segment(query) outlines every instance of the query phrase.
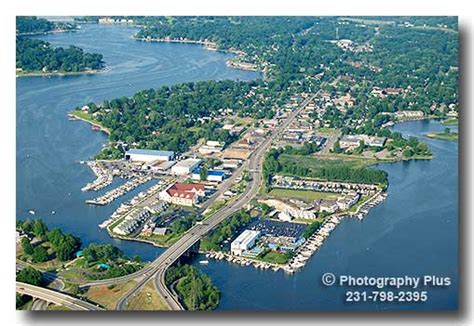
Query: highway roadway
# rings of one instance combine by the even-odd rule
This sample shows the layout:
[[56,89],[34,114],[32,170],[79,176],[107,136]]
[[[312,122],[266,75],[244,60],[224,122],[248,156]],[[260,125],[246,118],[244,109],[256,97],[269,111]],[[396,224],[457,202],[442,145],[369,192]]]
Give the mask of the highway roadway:
[[48,289],[20,282],[16,282],[16,292],[22,294],[26,295],[62,306],[72,310],[94,311],[98,311],[105,310],[95,305],[87,302],[86,302],[63,293],[58,292]]
[[[272,143],[291,123],[296,117],[317,95],[317,93],[301,103],[299,107],[279,126],[256,148],[245,164],[249,170],[251,178],[244,191],[237,200],[230,205],[224,207],[211,216],[201,224],[198,224],[193,227],[181,238],[164,252],[156,259],[148,265],[139,271],[122,277],[91,282],[81,285],[82,287],[87,286],[97,286],[114,284],[133,280],[137,281],[136,286],[128,292],[117,304],[116,309],[121,310],[126,309],[129,300],[135,296],[146,283],[154,278],[154,284],[156,289],[169,306],[171,310],[185,310],[178,299],[167,287],[165,283],[165,278],[166,270],[175,262],[190,248],[204,236],[217,226],[224,220],[231,215],[247,205],[257,194],[262,181],[261,170],[265,154]],[[226,188],[224,184],[222,188]]]

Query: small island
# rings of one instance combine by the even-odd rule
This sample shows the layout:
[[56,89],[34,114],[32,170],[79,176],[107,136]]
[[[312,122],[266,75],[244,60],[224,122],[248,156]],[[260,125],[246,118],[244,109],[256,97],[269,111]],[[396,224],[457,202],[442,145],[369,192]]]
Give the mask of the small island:
[[65,23],[54,23],[50,22],[45,19],[38,19],[35,17],[17,17],[16,60],[16,77],[35,76],[58,76],[88,74],[93,74],[103,70],[104,66],[103,58],[102,54],[85,52],[82,48],[71,46],[67,48],[57,47],[53,47],[50,43],[40,40],[28,37],[29,36],[57,32],[71,31],[76,29],[75,24]]
[[446,129],[442,132],[435,132],[427,133],[426,136],[430,138],[435,139],[449,141],[458,141],[458,134],[457,132],[453,132],[449,129],[451,128],[444,128]]

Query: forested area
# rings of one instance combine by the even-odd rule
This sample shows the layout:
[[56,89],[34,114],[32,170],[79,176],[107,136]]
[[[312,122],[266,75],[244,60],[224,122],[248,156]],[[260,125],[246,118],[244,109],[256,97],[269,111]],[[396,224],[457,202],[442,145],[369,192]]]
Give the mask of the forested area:
[[61,21],[53,22],[47,20],[43,18],[38,18],[35,16],[16,16],[16,31],[17,35],[25,34],[26,35],[41,34],[48,33],[54,31],[72,31],[77,29],[77,24],[73,22],[66,22]]
[[174,287],[181,301],[187,310],[212,310],[216,308],[219,302],[220,296],[220,292],[212,283],[210,277],[201,272],[195,267],[191,265],[180,265],[176,266],[172,266],[166,271],[165,281],[168,287]]
[[289,157],[282,159],[281,155],[284,149],[272,149],[267,153],[263,167],[264,179],[267,187],[271,187],[271,179],[274,174],[282,174],[336,181],[376,184],[386,184],[388,181],[388,174],[384,171],[362,166],[352,164],[348,162],[333,162],[327,161],[331,164],[326,164],[318,166],[314,165],[308,166],[302,165],[301,162],[295,162]]
[[17,34],[35,34],[44,33],[52,31],[55,27],[54,23],[42,18],[38,18],[34,16],[17,16],[16,19],[16,30]]
[[79,72],[87,70],[94,70],[103,68],[104,64],[102,54],[84,52],[81,48],[73,46],[66,48],[52,46],[47,42],[35,39],[23,37],[17,37],[16,54],[16,67],[21,69],[26,72],[31,71],[37,71],[50,72],[54,71],[65,72]]
[[16,43],[16,68],[21,70],[23,74],[30,72],[39,72],[46,73],[51,72],[74,73],[90,70],[96,70],[104,67],[103,56],[97,53],[89,53],[85,52],[80,48],[72,45],[68,48],[54,47],[49,43],[36,39],[28,37],[25,35],[41,34],[50,32],[56,30],[66,31],[73,30],[77,27],[75,23],[61,22],[51,22],[45,19],[32,16],[18,16],[16,19],[16,28],[17,32]]
[[[225,80],[187,83],[171,86],[164,86],[156,90],[152,89],[141,91],[130,97],[124,97],[104,102],[99,106],[93,103],[88,104],[90,113],[96,113],[96,120],[111,130],[110,141],[122,140],[130,144],[137,142],[141,148],[162,149],[184,152],[200,138],[219,141],[229,143],[235,140],[235,136],[231,136],[227,131],[221,129],[222,124],[214,120],[224,108],[243,116],[252,115],[264,117],[265,103],[260,103],[256,96],[248,97],[249,92],[260,82],[244,82]],[[205,117],[208,119],[199,119]]]
[[[73,259],[76,251],[79,249],[81,244],[80,239],[70,234],[65,234],[58,228],[54,228],[50,231],[42,219],[38,219],[33,221],[29,220],[21,221],[17,221],[16,228],[31,237],[23,237],[21,241],[21,246],[26,257],[36,263],[44,262],[56,258],[60,261],[64,262]],[[29,238],[35,238],[40,241],[33,244]]]

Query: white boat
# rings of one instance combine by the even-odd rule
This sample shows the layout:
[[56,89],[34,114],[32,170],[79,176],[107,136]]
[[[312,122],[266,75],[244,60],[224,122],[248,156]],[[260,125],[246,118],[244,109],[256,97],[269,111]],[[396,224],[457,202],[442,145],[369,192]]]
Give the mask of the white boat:
[[29,214],[34,215],[35,215],[35,211],[33,210],[29,210]]
[[205,265],[209,264],[209,261],[207,260],[200,260],[199,263],[203,265]]

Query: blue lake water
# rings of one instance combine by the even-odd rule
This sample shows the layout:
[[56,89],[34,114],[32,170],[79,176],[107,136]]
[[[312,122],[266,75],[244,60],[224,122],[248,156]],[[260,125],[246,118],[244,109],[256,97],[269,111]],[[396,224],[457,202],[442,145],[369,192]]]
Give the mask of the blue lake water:
[[[402,162],[378,166],[388,172],[390,184],[387,199],[369,213],[363,221],[348,219],[342,222],[301,272],[288,276],[281,272],[263,271],[219,261],[212,261],[206,266],[197,265],[207,273],[222,292],[219,310],[380,310],[403,309],[414,310],[455,309],[458,303],[458,143],[427,139],[423,136],[425,132],[445,129],[436,121],[417,121],[398,125],[394,128],[406,135],[418,136],[428,143],[434,154],[434,160]],[[114,240],[96,226],[115,210],[122,200],[105,207],[88,206],[83,202],[96,194],[80,192],[81,187],[95,178],[90,170],[77,162],[89,158],[99,151],[106,138],[104,134],[93,132],[88,124],[78,121],[68,121],[67,114],[72,108],[89,102],[131,95],[138,90],[189,81],[217,79],[232,79],[249,80],[259,78],[257,73],[228,68],[224,62],[230,55],[209,51],[195,45],[138,42],[130,38],[135,28],[122,26],[85,25],[80,32],[47,35],[40,37],[58,46],[78,45],[88,51],[102,52],[110,72],[91,76],[17,78],[17,218],[33,217],[27,212],[32,209],[52,227],[59,227],[82,238],[85,244],[92,242],[113,243],[129,255],[138,254],[150,261],[163,250],[146,244]],[[432,275],[452,277],[453,285],[445,288],[428,288],[429,300],[425,303],[410,304],[390,303],[343,303],[344,293],[347,289],[323,286],[320,279],[324,272],[357,276],[409,276]],[[144,188],[140,187],[123,198],[129,199]]]
[[[105,231],[96,226],[107,218],[124,200],[119,200],[105,207],[87,206],[84,201],[95,196],[95,193],[82,193],[80,189],[95,177],[87,166],[77,163],[91,157],[100,151],[102,145],[106,140],[106,135],[92,131],[89,125],[80,121],[68,121],[68,112],[91,101],[99,102],[123,96],[129,96],[140,90],[190,81],[231,79],[252,80],[261,77],[258,73],[229,68],[224,63],[231,55],[207,50],[197,45],[165,43],[146,43],[131,39],[137,28],[122,26],[83,25],[79,32],[51,34],[39,37],[57,46],[77,45],[89,52],[102,53],[110,72],[94,75],[46,78],[42,77],[17,78],[17,209],[17,218],[41,217],[52,227],[59,227],[80,237],[86,244],[90,242],[111,242],[129,255],[139,254],[145,259],[154,259],[162,250],[153,246],[111,239]],[[145,187],[139,187],[122,198],[129,199]],[[29,215],[28,210],[35,210],[35,216]]]
[[[428,143],[434,154],[433,160],[400,162],[392,164],[382,164],[378,166],[388,172],[390,185],[387,198],[383,203],[372,209],[362,221],[355,219],[346,219],[334,230],[319,251],[315,253],[302,270],[292,275],[281,272],[265,271],[221,261],[210,260],[209,265],[198,265],[199,256],[193,263],[211,276],[216,285],[222,292],[222,298],[218,310],[270,310],[274,311],[295,310],[320,310],[324,311],[361,310],[441,310],[456,309],[458,302],[458,143],[428,139],[423,135],[429,131],[442,131],[446,127],[435,121],[416,121],[396,125],[395,129],[408,136],[412,135],[420,137]],[[433,275],[452,278],[452,286],[440,288],[422,288],[428,291],[428,301],[421,303],[348,303],[344,301],[346,290],[378,291],[372,288],[325,287],[320,278],[326,271],[336,275],[369,276],[416,276]]]

